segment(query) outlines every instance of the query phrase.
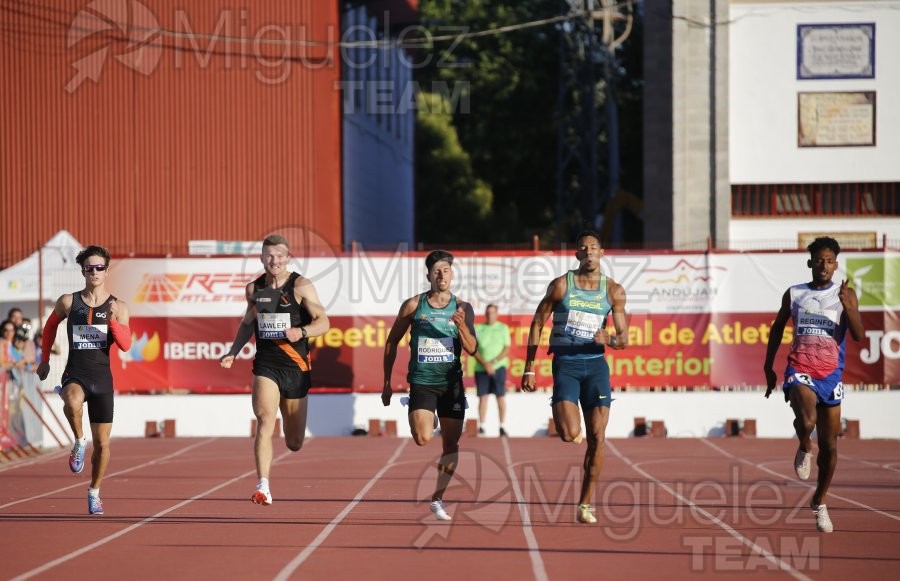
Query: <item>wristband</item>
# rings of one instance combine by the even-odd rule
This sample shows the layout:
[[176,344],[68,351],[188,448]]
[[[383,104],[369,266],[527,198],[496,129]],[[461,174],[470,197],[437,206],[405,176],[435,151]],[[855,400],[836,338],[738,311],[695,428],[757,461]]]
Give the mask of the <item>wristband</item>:
[[532,371],[525,371],[524,373],[523,371],[523,376],[528,375],[536,375],[536,373]]

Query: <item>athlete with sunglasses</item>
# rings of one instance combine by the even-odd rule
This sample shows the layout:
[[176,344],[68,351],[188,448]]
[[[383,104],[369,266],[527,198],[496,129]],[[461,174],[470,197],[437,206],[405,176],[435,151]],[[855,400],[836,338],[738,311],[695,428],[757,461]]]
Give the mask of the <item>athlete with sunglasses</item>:
[[60,296],[45,326],[42,343],[42,360],[37,370],[40,379],[45,380],[49,372],[49,359],[59,324],[67,319],[66,331],[70,350],[62,381],[61,396],[64,402],[64,411],[76,440],[69,459],[69,469],[76,474],[83,471],[87,440],[82,427],[83,406],[87,403],[93,446],[91,461],[92,471],[88,499],[88,513],[96,515],[104,513],[99,493],[102,480],[110,458],[110,436],[113,418],[114,396],[109,353],[114,342],[123,352],[130,349],[132,338],[128,323],[129,316],[126,305],[108,292],[105,287],[110,259],[108,251],[101,246],[89,246],[75,257],[85,279],[85,287],[82,291]]

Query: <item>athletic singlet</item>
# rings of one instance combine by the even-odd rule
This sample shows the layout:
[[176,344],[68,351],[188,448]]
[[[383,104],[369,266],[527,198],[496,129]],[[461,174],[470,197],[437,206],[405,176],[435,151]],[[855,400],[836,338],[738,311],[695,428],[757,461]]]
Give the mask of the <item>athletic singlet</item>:
[[839,297],[840,285],[832,283],[830,287],[823,289],[810,288],[808,282],[790,287],[791,312],[794,328],[794,335],[788,359],[789,365],[798,372],[805,373],[816,379],[824,379],[832,376],[839,382],[844,367],[846,324],[841,322],[843,310]]
[[276,289],[268,288],[266,282],[266,275],[262,275],[254,281],[253,298],[257,307],[257,317],[254,323],[257,349],[254,364],[274,368],[298,369],[302,371],[310,371],[308,339],[302,338],[294,342],[287,341],[286,332],[288,328],[305,326],[312,321],[310,314],[296,300],[294,293],[295,281],[301,276],[296,273],[291,273],[284,285]]
[[463,379],[460,359],[461,347],[457,327],[449,321],[457,309],[457,299],[453,294],[447,305],[440,309],[432,307],[427,301],[427,293],[422,293],[414,316],[410,337],[410,348],[411,352],[408,370],[407,380],[410,384],[429,385],[452,385]]
[[117,298],[111,295],[99,307],[90,307],[83,301],[80,291],[72,294],[73,300],[67,320],[67,330],[69,353],[64,375],[75,377],[95,377],[99,375],[111,377],[109,353],[113,338],[109,329],[109,306]]
[[607,277],[602,273],[597,290],[577,289],[575,282],[576,271],[569,271],[566,276],[566,293],[562,300],[553,309],[553,326],[551,334],[549,352],[563,358],[591,358],[603,356],[605,349],[603,345],[595,343],[593,338],[596,331],[606,327],[607,316],[612,308],[607,295]]

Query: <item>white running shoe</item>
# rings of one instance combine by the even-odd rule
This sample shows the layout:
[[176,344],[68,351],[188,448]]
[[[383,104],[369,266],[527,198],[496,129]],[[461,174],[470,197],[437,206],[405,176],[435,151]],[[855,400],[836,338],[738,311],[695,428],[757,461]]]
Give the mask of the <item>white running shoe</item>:
[[810,478],[813,454],[805,451],[798,447],[794,461],[794,466],[795,472],[798,478],[805,481]]
[[579,504],[577,507],[577,518],[578,522],[586,524],[593,524],[597,522],[597,520],[594,514],[595,513],[595,509],[589,505],[583,504]]
[[446,511],[442,500],[435,500],[430,503],[430,509],[437,519],[443,521],[449,521],[453,519]]
[[256,504],[267,506],[271,505],[273,501],[270,491],[268,489],[258,488],[254,492],[251,497],[251,501]]
[[812,508],[816,519],[816,527],[819,532],[828,533],[834,532],[833,525],[827,510],[827,506],[823,504]]

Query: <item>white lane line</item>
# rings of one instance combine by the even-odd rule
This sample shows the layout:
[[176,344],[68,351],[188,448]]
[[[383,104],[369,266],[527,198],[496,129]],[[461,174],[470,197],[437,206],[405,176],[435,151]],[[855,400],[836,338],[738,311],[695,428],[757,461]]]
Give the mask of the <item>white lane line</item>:
[[608,448],[634,470],[646,478],[652,481],[681,502],[704,516],[750,549],[752,554],[758,554],[762,556],[769,562],[796,579],[807,581],[812,581],[810,577],[795,569],[765,548],[758,545],[726,523],[679,493],[671,487],[647,472],[622,454],[613,443],[607,440],[606,444]]
[[842,453],[839,453],[839,458],[851,461],[858,462],[871,467],[880,468],[889,471],[896,472],[900,473],[900,469],[894,467],[894,463],[885,464],[881,464],[867,460],[859,459],[848,456]]
[[507,469],[510,480],[516,499],[522,522],[523,532],[528,545],[528,552],[532,565],[534,577],[536,581],[547,581],[548,577],[545,568],[540,552],[539,546],[535,536],[527,506],[516,476],[514,467],[508,442],[508,438],[502,438],[502,441]]
[[275,577],[276,581],[287,580],[327,538],[344,519],[360,502],[365,495],[389,469],[395,466],[395,462],[411,439],[403,438],[399,446],[383,467],[366,484],[353,499],[319,534],[312,542],[283,568]]
[[41,455],[40,457],[16,462],[12,464],[4,466],[0,466],[0,472],[4,472],[27,466],[29,466],[47,461],[47,462],[70,454],[70,450],[58,450],[53,452]]
[[[105,475],[104,479],[107,479],[125,474],[139,469],[157,464],[164,461],[178,456],[198,447],[210,443],[217,438],[212,438],[199,442],[195,443],[173,453],[160,457],[148,462],[122,470]],[[61,492],[86,485],[85,481],[80,481],[74,484],[37,495],[21,499],[0,505],[0,510],[19,504],[46,497]]]
[[[109,535],[95,542],[48,562],[43,565],[12,578],[11,581],[23,581],[45,572],[59,565],[69,561],[125,535],[142,526],[160,518],[171,512],[176,510],[251,475],[255,475],[257,470],[253,469],[219,484],[197,495],[176,504],[115,533]],[[274,460],[272,464],[293,452],[287,451]]]
[[[753,462],[734,455],[715,444],[705,439],[701,439],[702,442],[715,450],[728,457],[754,467],[770,474],[786,480],[814,490],[816,485],[797,480],[794,476],[791,476],[780,473]],[[828,495],[864,509],[868,510],[897,521],[900,521],[900,517],[897,516],[835,493],[829,490]]]

